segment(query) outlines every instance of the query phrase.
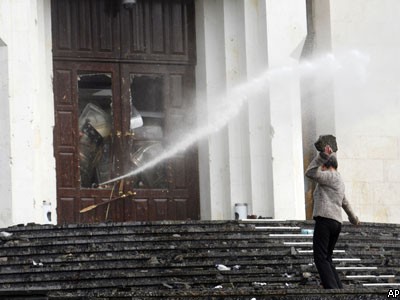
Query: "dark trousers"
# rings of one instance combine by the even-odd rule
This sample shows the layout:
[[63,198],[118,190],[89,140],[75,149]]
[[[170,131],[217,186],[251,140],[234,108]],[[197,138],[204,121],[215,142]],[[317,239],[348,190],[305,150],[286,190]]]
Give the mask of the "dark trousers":
[[332,259],[333,251],[341,230],[341,223],[338,222],[332,219],[320,217],[315,218],[315,225],[313,239],[313,252],[315,265],[319,273],[322,285],[326,289],[341,289],[343,286],[336,270],[333,264]]

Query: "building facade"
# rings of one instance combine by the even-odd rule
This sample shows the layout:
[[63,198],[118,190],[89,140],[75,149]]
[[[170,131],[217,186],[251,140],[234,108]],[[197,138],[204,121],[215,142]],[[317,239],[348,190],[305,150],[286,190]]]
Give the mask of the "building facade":
[[211,0],[138,0],[128,7],[121,1],[95,0],[1,0],[0,5],[0,86],[2,139],[0,143],[0,225],[5,226],[21,223],[74,223],[110,220],[125,221],[207,219],[214,220],[235,218],[235,204],[247,204],[247,214],[278,219],[303,219],[311,217],[313,184],[304,178],[304,169],[316,153],[313,144],[320,134],[335,134],[338,144],[339,170],[345,179],[347,195],[362,221],[399,223],[397,212],[400,187],[400,91],[396,76],[400,43],[396,39],[398,29],[396,16],[400,6],[395,0],[372,1],[287,0],[283,1]]

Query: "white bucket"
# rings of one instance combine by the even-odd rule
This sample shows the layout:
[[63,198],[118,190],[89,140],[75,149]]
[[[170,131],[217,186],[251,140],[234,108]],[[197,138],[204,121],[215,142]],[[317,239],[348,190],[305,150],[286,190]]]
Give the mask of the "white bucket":
[[43,201],[43,207],[42,205],[43,213],[43,224],[51,224],[51,203],[47,202],[48,201]]
[[247,219],[247,214],[248,216],[247,209],[247,203],[236,203],[235,206],[235,220],[246,219]]

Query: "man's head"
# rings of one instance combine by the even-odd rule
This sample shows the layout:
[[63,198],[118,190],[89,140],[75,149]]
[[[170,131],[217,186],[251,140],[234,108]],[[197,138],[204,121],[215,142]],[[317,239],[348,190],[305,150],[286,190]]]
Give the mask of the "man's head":
[[333,155],[331,155],[328,159],[323,165],[324,168],[328,170],[331,168],[335,169],[335,171],[338,167],[338,163],[336,157]]

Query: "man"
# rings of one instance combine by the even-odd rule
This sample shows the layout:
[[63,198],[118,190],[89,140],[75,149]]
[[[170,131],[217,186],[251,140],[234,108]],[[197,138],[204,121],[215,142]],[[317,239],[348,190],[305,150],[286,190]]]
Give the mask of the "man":
[[360,223],[358,218],[354,213],[348,201],[345,196],[345,187],[339,172],[337,172],[338,165],[336,155],[328,144],[322,153],[322,151],[315,157],[306,170],[306,176],[318,183],[317,184],[313,194],[314,201],[313,216],[315,223],[313,242],[314,261],[320,276],[321,282],[325,289],[338,289],[343,287],[337,272],[332,262],[333,251],[341,231],[342,217],[341,209],[343,208],[348,216],[350,222],[355,225],[359,225]]

